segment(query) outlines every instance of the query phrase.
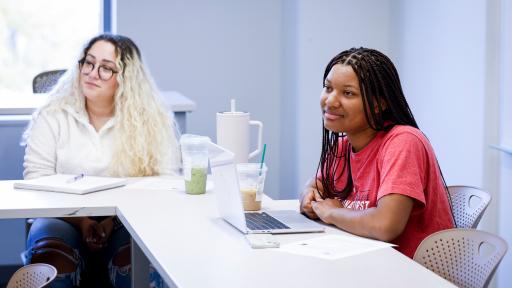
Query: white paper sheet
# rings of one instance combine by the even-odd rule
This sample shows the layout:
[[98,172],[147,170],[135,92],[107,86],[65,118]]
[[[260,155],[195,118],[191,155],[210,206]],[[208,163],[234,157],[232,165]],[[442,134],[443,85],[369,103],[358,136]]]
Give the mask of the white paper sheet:
[[389,243],[352,236],[334,235],[329,235],[296,242],[283,245],[279,249],[274,250],[276,251],[286,252],[296,254],[321,258],[330,260],[334,260],[359,254],[365,253],[379,249],[390,247],[395,245]]

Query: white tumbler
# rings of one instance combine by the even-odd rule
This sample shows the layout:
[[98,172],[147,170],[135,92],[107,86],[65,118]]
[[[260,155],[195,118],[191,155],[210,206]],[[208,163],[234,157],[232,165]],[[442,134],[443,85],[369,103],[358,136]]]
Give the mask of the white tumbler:
[[[231,111],[225,112],[218,112],[216,118],[216,126],[217,144],[233,152],[235,154],[234,163],[247,163],[249,159],[255,157],[262,149],[262,140],[263,124],[259,121],[250,120],[250,113],[247,112],[235,111],[235,103],[233,98],[231,101]],[[250,145],[250,126],[258,126],[258,134],[257,149],[249,153]]]

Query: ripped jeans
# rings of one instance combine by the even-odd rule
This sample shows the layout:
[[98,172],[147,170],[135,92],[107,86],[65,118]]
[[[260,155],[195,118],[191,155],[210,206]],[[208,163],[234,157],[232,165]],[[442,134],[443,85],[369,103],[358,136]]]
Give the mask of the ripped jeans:
[[[62,241],[73,250],[72,256],[67,253],[61,253],[75,264],[75,271],[68,273],[58,274],[56,279],[51,283],[50,287],[55,288],[59,288],[79,286],[83,271],[89,268],[84,260],[88,258],[90,252],[82,239],[81,233],[72,225],[62,220],[55,218],[37,218],[32,225],[27,240],[27,249],[22,255],[23,261],[25,265],[31,263],[32,256],[37,252],[33,248],[39,241],[47,239],[57,239]],[[119,229],[112,231],[106,247],[101,250],[102,259],[109,269],[110,281],[114,287],[131,287],[130,265],[122,267],[117,267],[112,264],[113,259],[116,254],[122,248],[130,245],[130,235],[124,227],[120,227]]]

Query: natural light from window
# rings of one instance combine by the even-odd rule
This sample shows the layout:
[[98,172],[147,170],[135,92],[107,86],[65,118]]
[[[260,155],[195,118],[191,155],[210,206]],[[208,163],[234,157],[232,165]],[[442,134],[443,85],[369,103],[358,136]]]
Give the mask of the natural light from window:
[[66,69],[76,61],[80,51],[86,41],[102,31],[102,11],[101,0],[0,0],[0,107],[23,107],[33,105],[39,102],[32,94],[32,80],[34,76],[43,71],[59,69]]

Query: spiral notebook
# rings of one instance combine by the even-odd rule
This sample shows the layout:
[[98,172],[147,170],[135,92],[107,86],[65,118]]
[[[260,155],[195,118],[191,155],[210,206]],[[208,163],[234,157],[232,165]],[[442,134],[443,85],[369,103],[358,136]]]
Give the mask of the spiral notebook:
[[54,174],[56,175],[46,176],[29,180],[22,180],[14,183],[13,187],[16,189],[21,189],[36,190],[54,192],[58,192],[76,194],[85,194],[119,187],[127,184],[127,179],[110,177],[89,176],[81,174],[77,175],[61,174]]

